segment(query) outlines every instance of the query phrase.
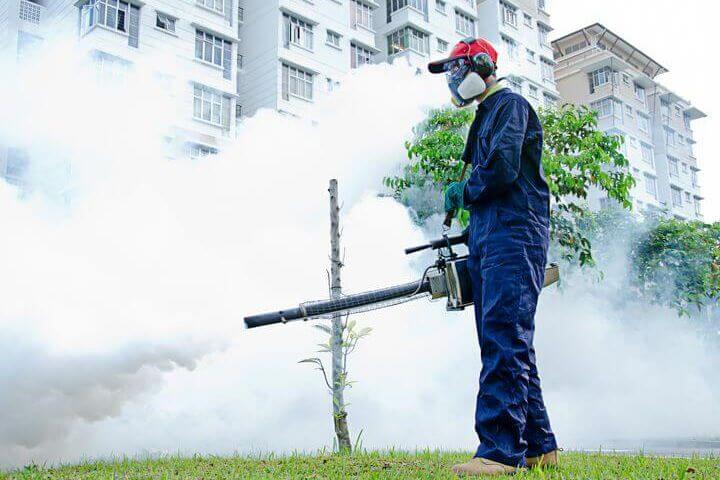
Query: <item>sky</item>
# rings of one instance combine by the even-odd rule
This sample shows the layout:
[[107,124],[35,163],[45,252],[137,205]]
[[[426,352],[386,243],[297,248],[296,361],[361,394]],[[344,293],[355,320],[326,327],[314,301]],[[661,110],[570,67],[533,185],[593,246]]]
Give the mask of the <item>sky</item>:
[[720,8],[717,2],[710,0],[688,0],[681,2],[666,0],[607,0],[600,2],[569,0],[550,0],[551,23],[555,30],[551,38],[557,38],[598,21],[631,43],[669,69],[669,73],[659,76],[657,80],[683,97],[707,114],[708,118],[696,121],[694,125],[698,163],[702,171],[699,178],[705,201],[703,211],[706,221],[716,221],[720,219],[720,191],[715,187],[716,179],[720,178],[720,166],[716,160],[720,149],[720,137],[716,134],[720,112],[720,90],[717,85],[718,69],[712,54],[716,40],[717,18]]

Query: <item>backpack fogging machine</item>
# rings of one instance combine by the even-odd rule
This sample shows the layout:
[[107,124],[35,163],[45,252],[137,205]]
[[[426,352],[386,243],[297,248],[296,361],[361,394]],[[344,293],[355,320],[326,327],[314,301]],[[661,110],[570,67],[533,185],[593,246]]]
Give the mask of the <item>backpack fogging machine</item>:
[[[473,294],[467,262],[468,255],[459,255],[453,250],[454,246],[467,243],[467,234],[453,236],[444,236],[440,239],[421,246],[406,249],[405,254],[411,254],[430,249],[437,251],[437,258],[434,264],[428,267],[419,281],[356,294],[346,295],[333,299],[306,302],[290,309],[245,317],[244,321],[247,328],[252,328],[297,320],[304,320],[320,318],[329,318],[339,314],[351,314],[384,308],[424,297],[435,299],[447,298],[447,311],[460,311],[473,304]],[[544,288],[559,281],[559,267],[554,263],[546,267]]]

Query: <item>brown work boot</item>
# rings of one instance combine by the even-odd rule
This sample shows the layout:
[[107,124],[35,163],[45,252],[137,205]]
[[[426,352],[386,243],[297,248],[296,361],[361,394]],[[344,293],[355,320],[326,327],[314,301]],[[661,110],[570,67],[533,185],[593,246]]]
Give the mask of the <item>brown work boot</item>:
[[453,466],[452,469],[453,473],[459,476],[498,476],[512,474],[516,473],[519,469],[483,458],[476,457],[466,463]]
[[539,456],[526,458],[526,464],[528,468],[532,468],[536,467],[541,468],[546,468],[557,467],[558,463],[559,450],[555,450]]

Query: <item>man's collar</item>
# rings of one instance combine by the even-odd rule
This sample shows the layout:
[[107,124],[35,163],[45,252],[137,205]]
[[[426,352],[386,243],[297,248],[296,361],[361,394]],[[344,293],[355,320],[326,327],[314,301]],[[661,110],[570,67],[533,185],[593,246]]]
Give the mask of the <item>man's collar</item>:
[[500,84],[500,82],[496,82],[493,86],[489,87],[487,93],[482,99],[479,103],[480,104],[481,104],[487,100],[497,92],[506,88],[505,86]]

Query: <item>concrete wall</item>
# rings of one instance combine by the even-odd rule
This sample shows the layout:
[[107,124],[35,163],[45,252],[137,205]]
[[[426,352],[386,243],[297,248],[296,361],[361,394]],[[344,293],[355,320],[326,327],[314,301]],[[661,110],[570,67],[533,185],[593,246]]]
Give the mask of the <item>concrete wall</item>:
[[251,114],[261,108],[277,108],[279,78],[278,61],[279,10],[277,1],[261,0],[244,0],[245,21],[240,28],[243,39],[240,49],[244,57],[244,67],[239,80],[239,100],[246,114]]

